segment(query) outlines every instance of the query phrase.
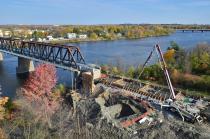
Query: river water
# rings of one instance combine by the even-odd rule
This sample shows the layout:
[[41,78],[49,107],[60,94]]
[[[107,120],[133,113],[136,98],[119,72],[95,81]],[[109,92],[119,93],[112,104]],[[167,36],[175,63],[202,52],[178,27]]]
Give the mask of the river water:
[[[81,51],[84,56],[87,63],[104,64],[116,64],[120,63],[126,66],[131,65],[137,66],[145,61],[149,54],[152,48],[155,44],[159,44],[164,52],[170,45],[170,41],[174,41],[182,47],[186,49],[190,49],[194,47],[199,43],[210,43],[210,32],[193,32],[195,33],[189,32],[176,32],[169,36],[155,37],[146,38],[133,40],[124,40],[108,41],[90,42],[72,43],[72,45],[80,46]],[[16,89],[20,87],[24,83],[25,79],[21,79],[18,77],[16,75],[17,58],[13,56],[4,54],[4,61],[0,63],[0,85],[2,89],[1,93],[2,92],[4,96],[14,97],[15,95]],[[58,77],[59,82],[61,82],[67,85],[71,85],[71,73],[67,71],[61,69],[57,69]],[[157,58],[152,59],[155,61]]]

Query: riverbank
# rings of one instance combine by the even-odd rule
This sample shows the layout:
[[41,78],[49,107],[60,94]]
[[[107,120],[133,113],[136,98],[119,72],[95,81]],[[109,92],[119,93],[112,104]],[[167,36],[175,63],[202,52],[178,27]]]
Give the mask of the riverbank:
[[95,42],[106,41],[110,41],[125,40],[135,40],[148,38],[157,37],[161,37],[168,36],[174,33],[174,32],[174,31],[167,34],[162,34],[154,36],[154,35],[147,36],[134,38],[128,38],[124,37],[109,39],[102,38],[94,39],[77,39],[79,38],[75,39],[69,39],[53,40],[49,41],[49,43],[58,44],[58,43],[60,44],[73,43],[88,42]]

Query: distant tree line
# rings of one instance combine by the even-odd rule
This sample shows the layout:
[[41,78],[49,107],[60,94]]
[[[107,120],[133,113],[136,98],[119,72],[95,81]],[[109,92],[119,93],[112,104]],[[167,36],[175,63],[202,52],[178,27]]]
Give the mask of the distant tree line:
[[[49,35],[50,35],[56,38],[61,37],[66,37],[67,33],[86,34],[90,40],[112,40],[124,38],[127,39],[133,39],[146,37],[168,35],[174,31],[169,28],[161,25],[131,25],[127,24],[129,25],[78,25],[72,26],[74,25],[56,26],[6,26],[4,29],[12,32],[12,36],[15,37],[21,37],[32,38],[30,37],[37,38],[44,38]],[[33,34],[29,35],[27,33],[28,30],[33,30]],[[14,30],[18,30],[23,30],[20,32],[14,32]]]
[[[176,29],[210,29],[210,25],[193,25],[171,24],[154,24],[156,25],[148,24],[120,24],[118,25],[63,25],[59,26],[47,25],[21,25],[19,26],[15,25],[7,26],[0,26],[0,29],[4,30],[8,30],[12,32],[12,36],[15,37],[29,38],[33,37],[40,38],[44,38],[49,35],[50,35],[56,38],[61,37],[66,37],[67,33],[86,34],[90,40],[112,40],[124,38],[125,39],[133,39],[146,37],[155,36],[169,35],[171,33]],[[32,30],[34,31],[32,35],[27,34],[27,30]],[[20,32],[16,32],[13,30],[23,30]]]
[[132,25],[103,25],[99,26],[73,26],[63,27],[57,28],[52,30],[49,34],[53,34],[53,36],[57,37],[62,36],[64,37],[67,33],[86,34],[87,34],[89,38],[95,40],[100,39],[115,40],[113,39],[125,38],[132,39],[146,37],[153,36],[168,35],[173,31],[168,28],[164,28],[161,26],[150,26]]

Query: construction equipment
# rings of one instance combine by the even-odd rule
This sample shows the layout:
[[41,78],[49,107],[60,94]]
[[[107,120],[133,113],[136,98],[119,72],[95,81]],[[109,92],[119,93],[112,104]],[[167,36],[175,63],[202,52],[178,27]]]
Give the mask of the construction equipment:
[[168,72],[166,63],[164,59],[163,54],[159,45],[155,45],[149,56],[145,62],[143,66],[142,70],[139,76],[140,77],[144,71],[144,70],[150,59],[151,59],[154,52],[156,50],[159,62],[164,73],[169,89],[171,94],[169,99],[163,101],[163,103],[159,103],[160,106],[161,104],[161,108],[164,107],[166,107],[175,112],[178,112],[182,118],[183,122],[185,120],[189,120],[193,122],[196,120],[200,123],[204,120],[202,118],[200,115],[200,111],[195,105],[188,103],[189,104],[184,104],[184,101],[177,101],[176,99],[176,95],[170,79],[169,72]]
[[155,45],[149,56],[145,62],[143,66],[141,73],[140,71],[139,79],[140,77],[144,71],[145,68],[148,63],[152,57],[153,54],[155,50],[156,50],[159,62],[163,71],[164,71],[164,75],[165,75],[168,86],[172,96],[172,99],[175,99],[176,96],[175,95],[174,89],[171,82],[167,68],[166,63],[163,56],[161,49],[159,45]]

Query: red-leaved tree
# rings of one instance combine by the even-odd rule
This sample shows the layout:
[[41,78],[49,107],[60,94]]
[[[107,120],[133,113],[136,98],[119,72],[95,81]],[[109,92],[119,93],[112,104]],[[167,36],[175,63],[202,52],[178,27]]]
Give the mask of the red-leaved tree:
[[49,120],[51,116],[56,110],[59,106],[59,103],[57,99],[53,95],[52,90],[55,86],[57,81],[56,73],[56,69],[54,66],[47,64],[40,64],[40,65],[36,67],[35,71],[30,74],[29,77],[22,90],[23,90],[23,95],[26,100],[32,104],[33,112],[36,114],[37,118],[47,120],[48,123],[50,124]]

